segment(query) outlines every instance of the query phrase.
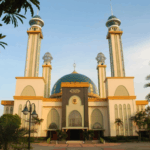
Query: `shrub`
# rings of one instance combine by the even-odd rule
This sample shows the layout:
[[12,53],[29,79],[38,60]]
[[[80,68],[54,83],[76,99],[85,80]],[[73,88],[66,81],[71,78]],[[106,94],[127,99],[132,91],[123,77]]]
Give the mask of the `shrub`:
[[49,144],[51,140],[50,136],[47,140],[48,145]]
[[100,137],[100,142],[103,143],[104,141],[104,139]]

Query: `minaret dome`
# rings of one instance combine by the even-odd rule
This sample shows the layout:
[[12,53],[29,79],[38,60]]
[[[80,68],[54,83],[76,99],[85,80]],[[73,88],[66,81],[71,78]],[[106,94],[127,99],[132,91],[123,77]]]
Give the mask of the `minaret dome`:
[[121,25],[121,21],[116,17],[117,16],[111,15],[108,19],[106,23],[106,25],[108,28],[113,27],[119,27]]
[[96,58],[96,59],[98,63],[98,64],[102,65],[106,64],[105,63],[106,58],[102,52],[100,52],[100,54],[99,52]]
[[44,22],[39,15],[35,15],[29,22],[30,25],[32,26],[36,26],[40,27],[40,28],[44,26]]
[[52,59],[53,61],[53,58],[49,52],[46,52],[44,56],[43,57],[44,63],[48,63],[49,62],[50,64]]

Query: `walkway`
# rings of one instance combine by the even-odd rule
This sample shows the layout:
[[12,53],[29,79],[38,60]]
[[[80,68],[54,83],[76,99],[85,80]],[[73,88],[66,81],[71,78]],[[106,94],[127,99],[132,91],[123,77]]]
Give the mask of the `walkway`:
[[53,144],[41,143],[35,144],[35,143],[31,145],[34,147],[33,150],[150,150],[150,142],[140,142],[138,143],[114,143],[98,144]]

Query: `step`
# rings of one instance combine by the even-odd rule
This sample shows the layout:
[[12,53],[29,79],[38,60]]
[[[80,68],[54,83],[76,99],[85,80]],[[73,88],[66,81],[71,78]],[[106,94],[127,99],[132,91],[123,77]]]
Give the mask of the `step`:
[[83,144],[83,141],[78,141],[70,140],[66,142],[68,144],[73,143],[71,144],[76,143]]

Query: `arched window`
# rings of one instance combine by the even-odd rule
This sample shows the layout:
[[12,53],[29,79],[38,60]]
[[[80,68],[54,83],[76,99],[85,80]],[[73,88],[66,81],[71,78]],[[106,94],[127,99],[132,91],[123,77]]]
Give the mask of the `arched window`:
[[124,118],[125,130],[125,136],[128,136],[128,127],[127,114],[126,105],[124,103],[123,108],[124,114]]
[[82,126],[82,119],[81,114],[76,110],[74,110],[70,113],[69,118],[69,127],[75,127]]
[[[122,110],[122,106],[123,105],[119,104],[119,115],[121,120],[123,121],[123,116]],[[122,126],[121,124],[120,126],[121,134],[123,137],[124,133],[124,121]]]
[[21,116],[21,112],[22,114],[21,110],[22,112],[22,105],[20,104],[18,110],[18,114],[20,118]]
[[9,107],[6,107],[6,114],[9,114]]
[[131,108],[129,103],[127,106],[128,114],[128,118],[129,122],[128,120],[129,126],[129,133],[131,137],[133,135],[133,131],[132,122],[130,118],[131,118]]
[[49,112],[47,118],[47,126],[48,130],[50,126],[53,122],[54,123],[56,124],[58,129],[59,129],[59,119],[60,119],[58,111],[54,108],[52,108]]
[[91,115],[91,125],[93,129],[95,127],[93,126],[97,123],[99,123],[102,128],[103,128],[103,117],[101,111],[98,109],[94,109]]
[[[118,115],[118,107],[116,103],[114,107],[115,111],[115,119],[119,118]],[[119,127],[116,123],[116,135],[119,135]]]
[[13,107],[11,107],[10,110],[10,114],[13,114]]

